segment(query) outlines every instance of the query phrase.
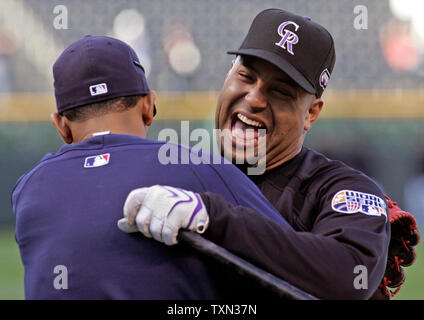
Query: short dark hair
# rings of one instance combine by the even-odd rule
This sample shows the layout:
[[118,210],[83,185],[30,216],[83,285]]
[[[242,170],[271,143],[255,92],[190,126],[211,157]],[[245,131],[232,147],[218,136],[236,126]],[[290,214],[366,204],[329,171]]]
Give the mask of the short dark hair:
[[122,112],[128,110],[132,108],[138,103],[139,99],[146,95],[136,95],[132,96],[120,97],[96,103],[92,104],[84,105],[79,107],[64,111],[59,115],[64,116],[69,120],[74,121],[81,122],[89,119],[95,117],[101,116],[111,112]]

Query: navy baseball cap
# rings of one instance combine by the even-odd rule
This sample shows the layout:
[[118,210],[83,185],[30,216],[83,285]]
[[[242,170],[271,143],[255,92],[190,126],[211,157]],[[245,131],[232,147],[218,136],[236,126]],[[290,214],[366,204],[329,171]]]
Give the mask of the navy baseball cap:
[[[53,65],[54,88],[58,113],[89,104],[96,103],[120,97],[136,95],[144,95],[150,92],[143,68],[134,50],[128,45],[120,40],[104,36],[92,36],[88,35],[70,45],[59,57]],[[156,106],[153,113],[156,114]]]
[[335,63],[335,51],[333,38],[327,30],[319,24],[312,21],[311,18],[301,16],[279,9],[268,9],[261,12],[255,17],[249,30],[242,44],[238,50],[229,51],[228,54],[246,55],[260,58],[276,66],[284,72],[301,87],[307,92],[320,97],[327,86]]

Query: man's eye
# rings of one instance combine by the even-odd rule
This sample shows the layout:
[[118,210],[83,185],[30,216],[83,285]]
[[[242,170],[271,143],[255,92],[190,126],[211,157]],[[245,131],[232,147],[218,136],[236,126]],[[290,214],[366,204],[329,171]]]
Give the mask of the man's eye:
[[251,80],[253,80],[253,76],[252,78],[249,74],[243,72],[239,72],[239,75],[243,78],[247,80],[253,81]]
[[287,90],[279,89],[281,88],[277,88],[273,89],[274,92],[280,95],[288,96],[292,96],[291,95]]

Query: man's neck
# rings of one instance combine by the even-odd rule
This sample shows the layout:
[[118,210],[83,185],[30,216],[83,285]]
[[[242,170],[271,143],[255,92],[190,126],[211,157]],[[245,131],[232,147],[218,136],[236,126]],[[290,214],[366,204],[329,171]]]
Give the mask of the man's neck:
[[83,141],[92,137],[96,133],[108,131],[115,134],[121,134],[139,136],[145,138],[146,136],[146,129],[143,123],[139,117],[135,117],[125,113],[116,113],[112,114],[108,114],[101,117],[92,118],[82,122],[76,122],[72,124],[72,128],[73,142],[75,143]]

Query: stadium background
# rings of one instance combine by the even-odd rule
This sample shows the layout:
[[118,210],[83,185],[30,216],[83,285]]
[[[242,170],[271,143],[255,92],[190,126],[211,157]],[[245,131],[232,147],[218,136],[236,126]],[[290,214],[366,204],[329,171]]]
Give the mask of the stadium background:
[[[23,299],[23,273],[18,250],[13,238],[14,220],[9,196],[17,179],[34,165],[45,153],[56,151],[62,143],[49,121],[49,115],[55,108],[52,87],[51,65],[65,47],[86,34],[115,36],[131,44],[139,54],[141,63],[146,67],[151,88],[158,92],[158,114],[148,136],[155,140],[162,128],[173,128],[180,132],[180,120],[190,120],[190,130],[198,128],[214,129],[213,117],[216,97],[232,58],[224,53],[239,46],[253,18],[260,10],[271,7],[278,7],[308,16],[327,27],[335,39],[337,60],[328,89],[324,96],[326,104],[319,121],[315,124],[307,138],[306,144],[330,156],[341,160],[363,171],[378,181],[387,193],[403,207],[414,213],[423,233],[424,219],[424,125],[424,24],[417,20],[417,15],[424,7],[421,0],[377,0],[355,1],[307,0],[274,1],[230,0],[139,0],[135,1],[83,0],[62,1],[46,0],[1,0],[0,5],[0,299]],[[420,254],[417,263],[408,269],[407,282],[396,299],[424,299],[424,252],[421,245],[418,249]],[[360,12],[353,8],[364,4],[368,14],[368,29],[354,28],[354,21]],[[65,8],[67,12],[67,20],[56,20]],[[68,29],[56,28],[67,23]]]

